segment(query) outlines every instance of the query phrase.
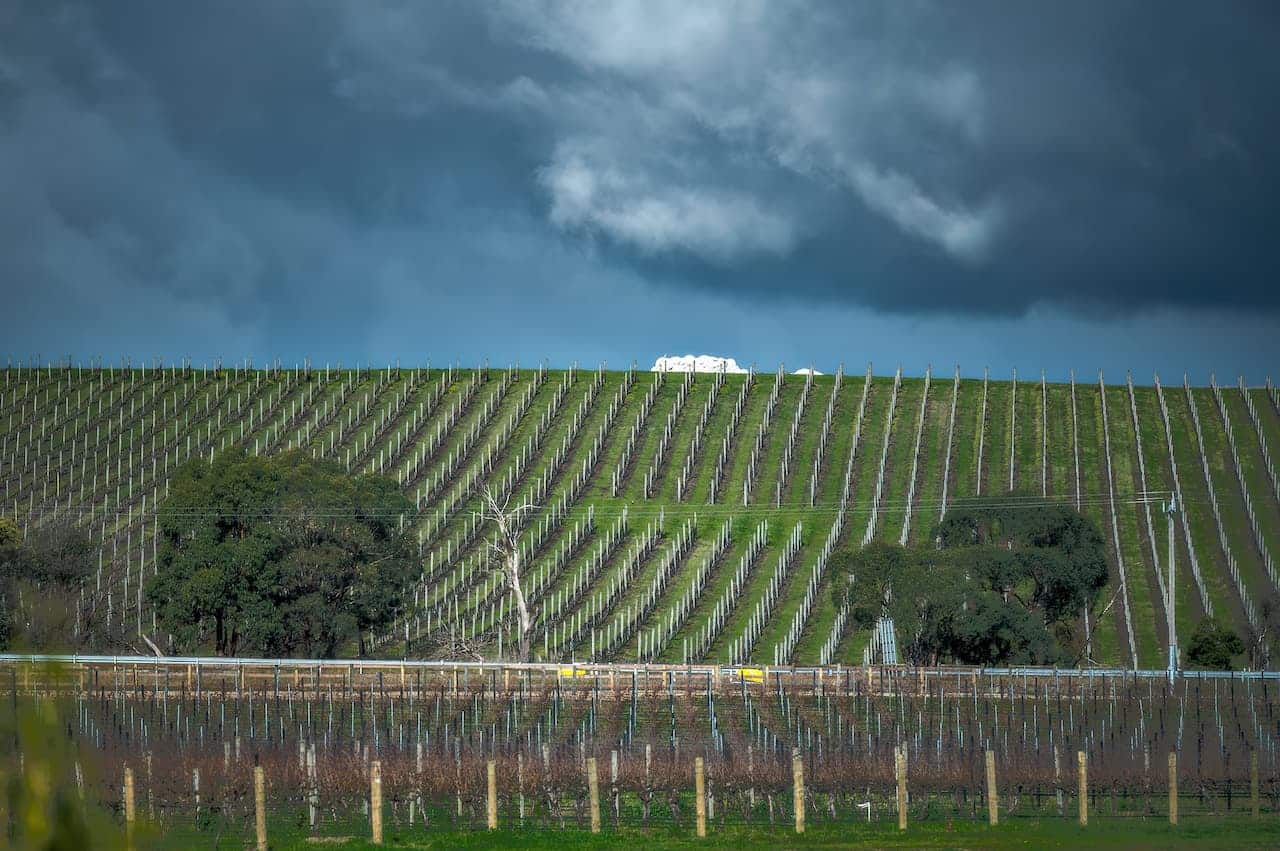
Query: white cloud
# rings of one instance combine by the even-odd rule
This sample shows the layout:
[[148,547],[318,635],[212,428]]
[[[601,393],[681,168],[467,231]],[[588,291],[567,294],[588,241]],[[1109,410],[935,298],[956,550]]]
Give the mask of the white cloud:
[[796,233],[788,217],[766,210],[752,196],[723,189],[698,186],[682,186],[666,180],[656,180],[639,171],[625,171],[613,165],[596,163],[579,153],[562,149],[538,177],[551,197],[550,220],[559,227],[570,230],[599,231],[648,253],[682,250],[718,263],[747,254],[786,254],[795,243]]
[[909,178],[891,171],[883,172],[864,162],[852,168],[849,173],[849,182],[869,207],[888,218],[904,230],[938,245],[956,257],[971,261],[981,259],[996,235],[1002,218],[998,206],[991,204],[975,211],[959,207],[949,209],[927,195]]
[[[557,54],[587,72],[556,99],[556,121],[580,131],[584,122],[619,163],[679,153],[686,144],[705,146],[708,129],[719,139],[718,168],[703,169],[695,190],[678,183],[663,185],[653,174],[641,181],[559,156],[542,174],[542,183],[551,196],[551,217],[559,226],[594,227],[649,250],[681,250],[725,260],[754,248],[783,253],[793,248],[796,232],[810,229],[796,204],[783,215],[744,182],[734,167],[746,162],[811,182],[845,184],[868,210],[963,261],[982,260],[999,236],[999,204],[993,195],[976,205],[935,198],[952,194],[945,168],[934,162],[922,164],[934,188],[926,191],[908,163],[884,161],[881,139],[905,127],[937,135],[939,146],[973,144],[981,138],[984,102],[981,81],[970,68],[893,55],[868,39],[832,39],[819,12],[802,13],[785,3],[589,2],[500,4],[497,21],[508,37]],[[610,107],[619,98],[633,109]]]
[[[984,95],[981,77],[964,63],[894,50],[895,40],[869,37],[881,23],[785,0],[697,3],[682,0],[502,0],[485,8],[491,36],[502,45],[523,49],[540,61],[512,62],[515,72],[506,82],[473,79],[443,63],[433,18],[410,5],[372,16],[355,6],[333,61],[339,95],[376,107],[422,116],[444,101],[519,116],[546,129],[551,145],[538,182],[547,194],[549,217],[558,227],[602,234],[650,252],[678,251],[725,263],[762,253],[785,254],[822,224],[817,209],[801,200],[835,186],[849,191],[849,202],[966,262],[981,261],[999,241],[999,195],[991,189],[974,195],[954,153],[982,142]],[[545,56],[560,58],[570,67],[550,73]],[[896,26],[909,29],[910,12]]]

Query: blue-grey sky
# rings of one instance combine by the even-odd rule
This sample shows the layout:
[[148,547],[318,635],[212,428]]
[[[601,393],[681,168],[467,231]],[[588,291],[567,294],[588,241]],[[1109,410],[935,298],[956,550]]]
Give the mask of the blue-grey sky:
[[790,0],[395,2],[339,0],[248,2],[0,0],[0,357],[157,358],[404,362],[649,363],[660,354],[711,353],[772,365],[922,370],[925,366],[1064,378],[1067,369],[1149,380],[1150,373],[1264,377],[1280,359],[1280,163],[1280,6],[1272,2],[794,2]]

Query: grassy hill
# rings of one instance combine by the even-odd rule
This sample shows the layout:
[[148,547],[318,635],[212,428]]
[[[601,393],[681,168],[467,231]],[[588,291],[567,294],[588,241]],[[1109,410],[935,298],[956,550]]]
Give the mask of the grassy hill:
[[1273,559],[1280,547],[1280,494],[1272,452],[1280,452],[1280,401],[1273,387],[1104,384],[1099,377],[1059,384],[1024,375],[1010,380],[858,375],[804,375],[696,376],[687,388],[679,374],[503,369],[95,369],[7,368],[0,391],[0,508],[23,526],[68,514],[91,530],[101,549],[100,567],[83,594],[81,622],[109,623],[122,636],[153,633],[155,621],[138,587],[154,566],[154,513],[176,465],[236,448],[263,454],[299,447],[349,467],[393,476],[413,500],[424,574],[406,594],[403,619],[375,644],[383,655],[431,654],[460,642],[486,653],[513,646],[511,605],[483,559],[489,530],[474,514],[483,485],[540,506],[526,526],[527,586],[537,614],[536,649],[549,657],[682,660],[857,663],[867,637],[849,632],[827,593],[823,558],[831,544],[880,539],[926,545],[947,503],[1016,490],[1077,505],[1104,529],[1112,560],[1112,584],[1089,619],[1093,660],[1104,665],[1159,667],[1168,635],[1166,521],[1159,502],[1176,488],[1184,511],[1176,518],[1176,623],[1182,645],[1204,612],[1220,614],[1245,632],[1278,585]]

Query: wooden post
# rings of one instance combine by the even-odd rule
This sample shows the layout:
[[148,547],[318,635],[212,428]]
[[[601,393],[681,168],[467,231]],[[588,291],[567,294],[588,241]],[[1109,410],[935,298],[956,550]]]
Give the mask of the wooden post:
[[1258,779],[1258,759],[1256,750],[1251,752],[1250,757],[1250,790],[1251,812],[1252,818],[1256,820],[1260,817],[1259,784]]
[[522,825],[525,817],[524,778],[524,768],[523,751],[519,751],[517,755],[518,804],[518,815]]
[[308,797],[309,827],[314,830],[317,823],[319,799],[318,779],[316,761],[315,747],[314,743],[309,743],[306,755],[306,763],[308,783],[307,793]]
[[267,845],[265,804],[265,786],[264,771],[261,766],[255,766],[254,771],[255,817],[256,838],[258,851],[266,851]]
[[381,767],[380,761],[376,760],[371,762],[370,771],[370,796],[371,838],[372,844],[379,845],[383,843],[382,814],[382,790]]
[[704,768],[703,757],[695,757],[695,794],[696,798],[695,805],[696,813],[697,837],[706,837],[706,802]]
[[898,830],[905,830],[907,826],[907,787],[905,749],[900,747],[895,749],[895,771],[897,782]]
[[1052,751],[1053,755],[1054,777],[1055,793],[1058,812],[1059,816],[1065,816],[1064,797],[1063,787],[1060,782],[1060,771],[1059,748],[1055,741]]
[[1078,751],[1078,781],[1079,801],[1078,812],[1080,826],[1088,826],[1088,791],[1087,768],[1087,756],[1085,751]]
[[793,805],[795,825],[795,831],[799,834],[804,833],[805,827],[805,802],[804,769],[803,759],[797,749],[793,754]]
[[496,766],[495,760],[491,759],[487,763],[487,825],[489,830],[497,830],[497,799]]
[[1168,756],[1169,800],[1169,824],[1178,825],[1178,795],[1177,756],[1176,751],[1170,751]]
[[993,826],[998,825],[999,821],[998,810],[998,800],[996,780],[995,753],[991,750],[986,750],[986,775],[987,797],[989,824]]
[[126,826],[126,846],[131,850],[134,846],[135,820],[136,814],[135,801],[134,778],[132,769],[126,765],[124,769],[124,803]]
[[587,758],[587,767],[590,810],[591,830],[593,834],[600,832],[599,792],[596,757]]

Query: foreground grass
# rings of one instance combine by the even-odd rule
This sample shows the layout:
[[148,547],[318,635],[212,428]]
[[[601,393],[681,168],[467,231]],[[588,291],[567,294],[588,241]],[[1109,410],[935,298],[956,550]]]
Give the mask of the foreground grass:
[[[1227,848],[1272,848],[1280,846],[1280,822],[1271,817],[1255,821],[1245,817],[1194,817],[1173,828],[1161,819],[1120,818],[1097,821],[1084,829],[1071,820],[1031,818],[1007,819],[995,828],[980,822],[941,819],[914,824],[902,832],[892,822],[828,824],[811,825],[803,836],[781,826],[709,826],[708,837],[699,840],[689,828],[609,829],[597,835],[578,829],[538,829],[471,831],[388,828],[382,848],[614,848],[629,844],[642,845],[647,849],[710,847],[759,848],[1179,848],[1202,847]],[[269,832],[269,846],[275,850],[332,847],[350,849],[375,848],[367,839],[367,824],[351,824],[351,835],[332,834],[312,839],[303,829],[283,828]],[[252,836],[214,835],[210,832],[176,829],[154,838],[156,848],[240,847],[242,841],[252,842]]]

